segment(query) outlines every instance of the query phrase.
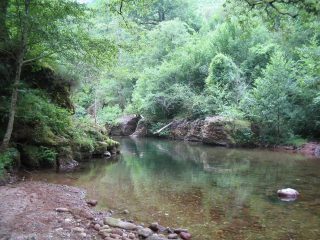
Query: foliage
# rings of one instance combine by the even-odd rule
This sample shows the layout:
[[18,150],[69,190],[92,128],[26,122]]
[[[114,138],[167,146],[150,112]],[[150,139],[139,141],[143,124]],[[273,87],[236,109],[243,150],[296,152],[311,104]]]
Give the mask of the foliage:
[[263,72],[263,76],[255,81],[255,87],[252,91],[250,111],[248,115],[252,117],[255,121],[259,123],[261,127],[260,137],[263,142],[274,142],[279,143],[290,136],[293,132],[291,123],[294,118],[298,116],[297,107],[296,109],[294,96],[296,95],[297,87],[293,63],[285,59],[284,54],[280,52],[276,52],[271,58],[271,61]]
[[[185,118],[190,119],[203,118],[209,115],[221,115],[229,119],[249,121],[255,126],[259,126],[254,133],[246,127],[236,131],[235,136],[245,145],[254,139],[262,144],[281,143],[300,135],[304,137],[320,137],[319,127],[320,122],[319,103],[319,50],[319,20],[315,12],[318,8],[317,1],[275,1],[271,3],[267,1],[220,1],[214,3],[203,0],[199,1],[160,1],[156,0],[134,1],[121,1],[113,0],[108,7],[121,16],[116,21],[112,16],[108,23],[116,23],[118,29],[109,31],[108,34],[116,34],[119,43],[125,46],[113,68],[100,75],[100,85],[90,103],[97,102],[98,119],[102,123],[127,113],[141,114],[154,125],[177,118]],[[126,26],[119,24],[124,19]],[[165,12],[165,18],[160,14]],[[193,14],[189,6],[193,7]]]
[[19,153],[16,148],[9,148],[4,152],[0,152],[0,176],[2,175],[5,169],[6,168],[10,167],[14,162],[14,161],[17,157]]

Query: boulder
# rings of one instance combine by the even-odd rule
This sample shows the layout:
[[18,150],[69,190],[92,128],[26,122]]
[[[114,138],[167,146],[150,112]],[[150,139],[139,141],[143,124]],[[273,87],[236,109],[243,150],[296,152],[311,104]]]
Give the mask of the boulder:
[[216,116],[212,117],[207,117],[204,122],[204,124],[201,129],[202,138],[202,142],[204,143],[223,146],[228,146],[232,144],[232,138],[227,128],[226,127],[230,122],[219,116]]
[[134,133],[137,127],[138,123],[141,118],[139,115],[127,115],[122,117],[117,120],[118,124],[114,125],[110,127],[107,126],[108,129],[109,127],[109,135],[114,136],[129,136]]
[[234,142],[231,131],[231,122],[223,117],[219,116],[214,116],[212,117],[208,117],[203,120],[198,119],[193,121],[181,120],[177,120],[173,122],[170,127],[170,132],[169,136],[174,139],[181,140],[189,141],[202,142],[208,144],[216,145],[221,146],[228,146],[233,144]]

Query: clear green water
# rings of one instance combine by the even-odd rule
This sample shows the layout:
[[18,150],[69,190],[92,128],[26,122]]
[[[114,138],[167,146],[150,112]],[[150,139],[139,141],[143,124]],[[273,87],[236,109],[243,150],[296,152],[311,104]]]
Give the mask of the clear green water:
[[[115,160],[98,160],[87,164],[79,171],[66,174],[50,172],[32,174],[33,179],[65,184],[82,187],[87,190],[88,198],[93,198],[99,200],[99,208],[116,210],[118,216],[145,223],[158,222],[165,226],[189,228],[196,240],[231,239],[320,239],[320,160],[307,158],[299,155],[257,150],[231,149],[219,148],[196,144],[164,140],[120,138],[122,154]],[[297,189],[301,194],[297,201],[289,203],[280,201],[276,195],[277,189],[288,187]],[[125,208],[130,210],[130,215],[120,215]]]

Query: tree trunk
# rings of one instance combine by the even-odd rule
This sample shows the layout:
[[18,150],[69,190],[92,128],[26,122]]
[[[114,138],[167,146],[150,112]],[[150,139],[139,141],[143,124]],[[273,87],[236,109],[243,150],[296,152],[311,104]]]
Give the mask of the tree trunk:
[[17,102],[18,98],[18,89],[20,81],[21,75],[21,71],[26,50],[27,39],[28,35],[27,29],[28,25],[29,10],[30,4],[30,0],[25,0],[25,4],[24,15],[23,15],[21,20],[22,20],[20,45],[17,56],[16,63],[16,67],[14,80],[10,107],[9,114],[9,118],[7,127],[6,132],[4,136],[2,144],[0,148],[1,151],[5,151],[9,145],[13,129],[16,111]]
[[20,55],[18,60],[17,63],[16,69],[15,76],[12,93],[11,100],[10,110],[9,114],[9,118],[7,127],[5,135],[3,139],[2,145],[1,148],[3,150],[7,149],[8,146],[10,141],[13,129],[14,122],[16,110],[17,101],[18,97],[18,86],[20,81],[22,65],[23,61],[23,54],[18,54]]

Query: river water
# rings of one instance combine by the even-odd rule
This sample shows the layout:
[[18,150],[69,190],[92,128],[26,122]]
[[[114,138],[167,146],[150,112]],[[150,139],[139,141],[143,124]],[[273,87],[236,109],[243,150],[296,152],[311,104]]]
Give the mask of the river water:
[[[87,163],[78,171],[71,173],[41,172],[32,174],[32,179],[82,187],[87,190],[88,197],[99,200],[98,208],[104,210],[111,209],[115,210],[115,216],[133,220],[139,223],[159,222],[163,226],[179,227],[188,228],[193,235],[193,240],[237,239],[241,240],[276,239],[312,239],[316,240],[320,239],[320,159],[309,159],[300,155],[259,150],[231,149],[207,146],[201,144],[153,139],[140,139],[120,138],[121,150],[121,155],[114,159],[105,160],[101,159]],[[276,190],[287,187],[297,189],[301,194],[297,201],[291,202],[282,202],[276,195]],[[127,215],[121,214],[126,208],[131,212]]]

